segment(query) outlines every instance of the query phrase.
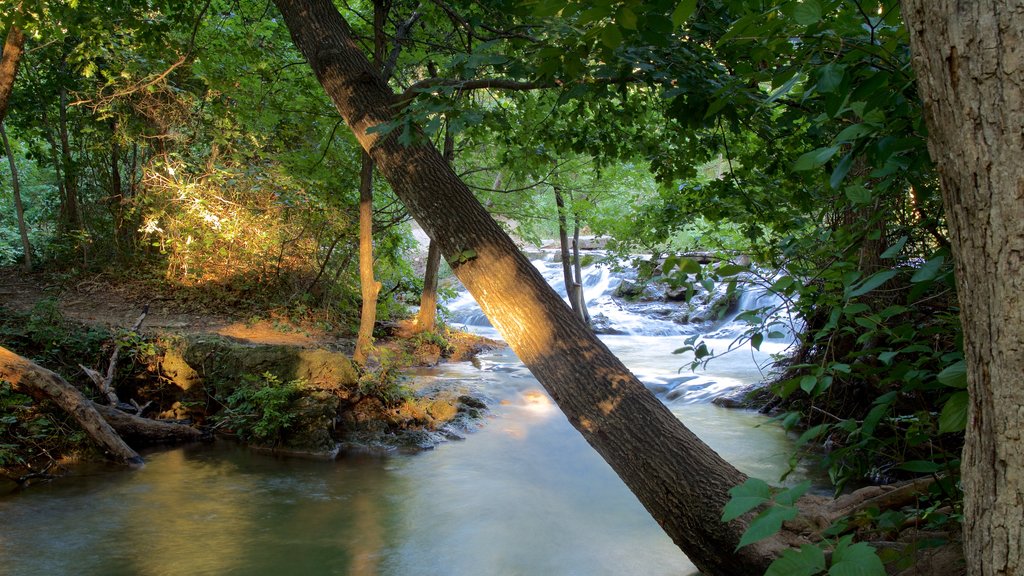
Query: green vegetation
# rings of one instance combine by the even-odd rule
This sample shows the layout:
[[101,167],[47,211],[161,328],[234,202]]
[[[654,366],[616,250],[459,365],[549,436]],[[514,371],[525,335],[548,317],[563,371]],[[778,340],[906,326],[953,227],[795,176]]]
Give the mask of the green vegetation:
[[296,416],[292,405],[299,397],[305,384],[301,379],[283,382],[276,376],[268,372],[259,376],[243,375],[241,381],[235,389],[226,399],[226,412],[217,418],[219,422],[227,424],[240,439],[263,445],[272,446],[280,442],[283,434],[291,425]]

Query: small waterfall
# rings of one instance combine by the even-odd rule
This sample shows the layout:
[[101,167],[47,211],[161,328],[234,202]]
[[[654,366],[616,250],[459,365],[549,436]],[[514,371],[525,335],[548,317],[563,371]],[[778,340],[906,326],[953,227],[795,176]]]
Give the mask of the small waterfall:
[[[753,287],[742,292],[736,301],[730,302],[724,285],[718,285],[710,293],[700,292],[687,303],[663,287],[642,289],[631,298],[619,297],[617,292],[622,282],[635,282],[635,272],[629,270],[615,271],[608,263],[594,263],[583,268],[582,275],[586,303],[597,333],[642,336],[687,336],[701,333],[716,338],[736,338],[748,329],[748,324],[738,317],[745,311],[761,309],[770,312],[770,318],[780,324],[772,329],[785,334],[786,341],[791,341],[792,330],[789,326],[789,317],[781,299],[763,287]],[[456,298],[447,304],[452,323],[469,327],[491,327],[490,323],[467,291],[461,289]],[[568,303],[562,269],[559,261],[541,257],[531,261],[552,288]]]

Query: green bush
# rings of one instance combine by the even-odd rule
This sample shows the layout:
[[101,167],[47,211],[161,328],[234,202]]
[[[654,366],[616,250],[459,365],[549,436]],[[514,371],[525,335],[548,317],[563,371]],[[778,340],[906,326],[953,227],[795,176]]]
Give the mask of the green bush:
[[283,382],[276,376],[268,372],[260,376],[244,375],[241,383],[226,399],[227,413],[221,416],[220,420],[228,425],[241,439],[266,444],[277,444],[282,440],[282,436],[292,423],[295,415],[291,410],[292,404],[300,395],[305,383],[302,379]]

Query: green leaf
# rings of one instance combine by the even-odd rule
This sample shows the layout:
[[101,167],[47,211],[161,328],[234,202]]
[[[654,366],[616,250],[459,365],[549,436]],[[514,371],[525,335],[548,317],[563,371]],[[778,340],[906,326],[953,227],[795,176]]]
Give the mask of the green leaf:
[[817,382],[817,378],[814,376],[803,376],[800,380],[799,385],[802,390],[808,394],[812,392],[816,386]]
[[832,557],[832,565],[829,570],[829,576],[885,576],[886,574],[883,563],[871,546],[863,542],[850,545],[851,537],[844,537],[836,548]]
[[749,266],[743,266],[735,264],[725,264],[715,269],[715,273],[722,277],[733,276],[742,272],[749,270]]
[[555,16],[564,9],[567,3],[565,0],[541,0],[533,10],[534,16],[542,17]]
[[860,123],[845,127],[833,140],[834,144],[850,142],[870,133],[873,132],[872,127],[861,123]]
[[967,377],[966,364],[964,360],[960,360],[944,369],[938,374],[937,378],[940,383],[949,387],[965,389],[967,386]]
[[751,346],[755,349],[759,350],[762,343],[764,339],[764,333],[755,333],[751,338]]
[[775,506],[766,510],[757,516],[751,523],[743,534],[737,547],[738,549],[766,538],[778,532],[781,528],[783,523],[796,517],[798,513],[796,508],[787,506]]
[[696,9],[697,4],[697,0],[682,0],[675,8],[671,16],[672,23],[674,27],[679,27],[689,19]]
[[823,165],[831,159],[839,149],[838,145],[833,147],[820,148],[804,154],[799,157],[794,164],[793,171],[808,171]]
[[806,480],[795,485],[785,489],[778,493],[775,498],[776,502],[787,506],[792,505],[810,489],[811,485],[811,480]]
[[797,446],[802,446],[817,438],[831,427],[831,424],[821,424],[812,427],[805,431],[798,439],[796,443]]
[[624,28],[628,30],[637,30],[637,16],[631,9],[626,6],[622,6],[619,11],[617,17],[617,22]]
[[854,158],[854,153],[851,151],[842,157],[837,164],[830,177],[830,188],[838,190],[839,186],[846,177],[852,167]]
[[728,522],[739,517],[760,505],[769,501],[771,497],[771,490],[767,483],[757,478],[750,478],[745,482],[729,490],[731,498],[723,510],[722,522]]
[[817,90],[822,93],[831,93],[838,89],[842,82],[844,74],[844,66],[830,63],[820,68]]
[[845,187],[845,195],[853,204],[866,204],[872,201],[872,191],[861,185],[858,184]]
[[912,276],[911,281],[913,283],[919,283],[934,279],[940,270],[945,259],[943,255],[938,255],[929,260]]
[[823,551],[818,547],[808,544],[803,544],[799,550],[786,549],[769,567],[764,576],[814,576],[825,570],[826,564]]
[[687,274],[696,274],[700,272],[701,268],[700,264],[696,260],[689,258],[680,258],[678,265],[681,272]]
[[623,38],[622,34],[617,25],[608,24],[604,27],[601,34],[601,41],[607,48],[614,49],[618,47],[622,44]]
[[877,288],[895,276],[898,272],[894,270],[885,270],[874,274],[866,279],[858,285],[849,287],[848,299],[863,295]]
[[891,259],[897,257],[900,253],[908,240],[908,236],[902,236],[897,242],[885,250],[880,256],[880,258],[887,259]]
[[947,401],[942,410],[939,417],[939,429],[940,433],[950,433],[961,432],[965,430],[968,418],[969,402],[969,397],[966,391],[954,393]]
[[821,20],[823,14],[823,10],[819,0],[804,0],[798,3],[793,13],[793,17],[797,23],[806,26],[814,24]]
[[929,474],[937,472],[941,468],[938,463],[931,461],[917,460],[919,461],[910,461],[902,463],[899,467],[901,469],[917,473]]

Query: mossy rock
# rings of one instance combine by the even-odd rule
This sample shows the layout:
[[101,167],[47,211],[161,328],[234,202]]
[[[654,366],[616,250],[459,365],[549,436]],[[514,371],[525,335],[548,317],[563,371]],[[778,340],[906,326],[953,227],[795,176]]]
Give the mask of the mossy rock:
[[302,380],[307,386],[318,389],[333,390],[347,389],[356,386],[358,375],[350,359],[342,353],[321,349],[308,349],[291,346],[245,344],[223,338],[204,336],[183,341],[182,357],[208,384],[212,384],[220,394],[228,394],[243,373],[259,375],[270,373],[282,381]]

